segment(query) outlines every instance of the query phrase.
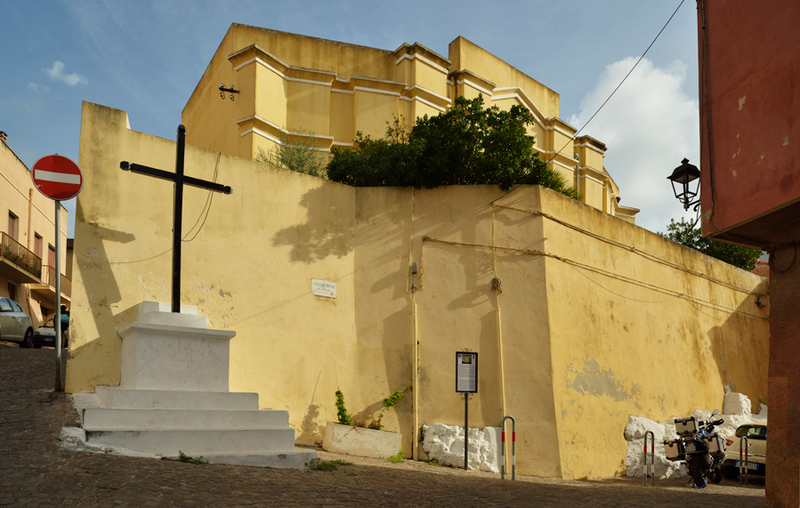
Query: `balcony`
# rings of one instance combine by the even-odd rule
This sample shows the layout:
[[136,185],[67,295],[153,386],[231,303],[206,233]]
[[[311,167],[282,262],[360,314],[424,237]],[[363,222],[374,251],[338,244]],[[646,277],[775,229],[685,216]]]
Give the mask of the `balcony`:
[[[52,288],[53,294],[54,294],[56,279],[55,280],[56,272],[54,267],[48,265],[42,266],[42,284]],[[71,295],[71,280],[67,278],[63,273],[61,276],[61,290],[63,296],[70,297]]]
[[[56,272],[54,267],[45,264],[42,268],[42,277],[41,281],[28,286],[31,292],[31,297],[38,301],[39,305],[47,309],[52,310],[56,308],[55,276]],[[62,274],[61,277],[61,299],[60,303],[69,306],[71,301],[71,281]]]
[[0,247],[0,274],[6,278],[11,282],[17,284],[33,284],[40,283],[41,271],[42,263],[40,258],[24,247],[6,233],[2,232],[2,244]]

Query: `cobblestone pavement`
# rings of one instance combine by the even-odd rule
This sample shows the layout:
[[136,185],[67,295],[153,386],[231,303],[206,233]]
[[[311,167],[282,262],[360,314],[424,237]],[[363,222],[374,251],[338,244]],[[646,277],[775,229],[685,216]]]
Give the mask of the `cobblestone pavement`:
[[517,481],[501,481],[499,475],[433,466],[421,462],[405,461],[400,464],[319,452],[323,460],[343,459],[352,462],[332,472],[284,470],[222,465],[196,465],[178,462],[60,450],[58,438],[61,426],[76,426],[76,415],[68,395],[54,393],[55,351],[51,349],[23,349],[0,345],[0,506],[154,507],[158,506],[213,507],[256,506],[419,506],[424,507],[477,506],[664,507],[702,506],[706,508],[764,506],[764,483],[756,481],[746,489],[726,480],[701,491],[688,488],[685,481],[658,482],[656,487],[642,488],[640,479],[563,480],[517,477]]

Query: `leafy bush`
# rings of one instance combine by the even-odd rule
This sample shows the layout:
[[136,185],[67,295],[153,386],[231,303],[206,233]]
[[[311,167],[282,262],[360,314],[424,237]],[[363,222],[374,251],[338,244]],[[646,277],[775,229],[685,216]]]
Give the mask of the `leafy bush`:
[[378,141],[357,133],[355,150],[333,148],[334,157],[327,167],[329,179],[353,186],[408,186],[432,188],[445,185],[496,184],[506,191],[516,184],[533,184],[542,185],[574,198],[579,196],[559,172],[538,157],[533,151],[534,137],[527,134],[527,127],[533,124],[533,116],[527,109],[516,105],[506,112],[496,107],[484,108],[482,95],[470,100],[459,96],[450,110],[437,116],[420,118],[409,132],[398,118],[388,126],[386,136]]
[[740,246],[713,241],[703,237],[699,228],[695,228],[693,223],[683,220],[676,222],[672,218],[667,228],[667,233],[659,233],[659,235],[723,261],[747,271],[753,270],[758,259],[761,255],[761,251]]

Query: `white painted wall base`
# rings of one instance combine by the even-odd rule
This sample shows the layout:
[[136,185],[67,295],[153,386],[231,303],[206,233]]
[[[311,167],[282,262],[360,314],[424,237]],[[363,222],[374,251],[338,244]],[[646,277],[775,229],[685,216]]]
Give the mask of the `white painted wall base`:
[[334,422],[328,422],[325,431],[323,442],[323,449],[330,452],[384,459],[397,455],[401,449],[402,435],[398,433],[339,424]]
[[182,453],[212,462],[266,467],[301,468],[317,456],[316,451],[294,448],[294,430],[289,425],[287,411],[259,410],[258,394],[228,392],[229,342],[236,332],[207,329],[207,318],[197,315],[195,307],[181,306],[181,314],[171,314],[167,304],[143,301],[136,310],[137,320],[118,331],[123,341],[121,355],[121,382],[119,387],[97,387],[94,394],[76,394],[73,398],[81,418],[86,444],[95,447],[111,447],[141,454],[175,457]]

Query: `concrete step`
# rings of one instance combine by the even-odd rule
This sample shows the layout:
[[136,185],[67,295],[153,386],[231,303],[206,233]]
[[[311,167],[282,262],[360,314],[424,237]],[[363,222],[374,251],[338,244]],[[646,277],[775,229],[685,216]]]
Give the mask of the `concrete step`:
[[167,429],[204,429],[208,428],[239,429],[289,427],[289,416],[287,411],[265,410],[195,410],[173,409],[122,409],[88,408],[83,411],[83,427],[88,431],[93,431]]
[[317,451],[298,448],[278,453],[268,453],[258,454],[248,453],[226,454],[216,454],[204,455],[202,458],[210,463],[276,468],[291,469],[304,469],[309,462],[318,457]]
[[211,455],[281,453],[288,453],[294,450],[294,430],[290,428],[261,428],[257,429],[207,429],[201,430],[159,429],[126,431],[114,430],[108,431],[96,430],[92,431],[85,429],[86,441],[89,445],[111,446],[139,452],[171,457],[175,457],[182,453],[192,457]]
[[158,390],[140,389],[130,389],[115,387],[97,386],[95,392],[101,400],[103,407],[117,409],[171,409],[230,410],[258,410],[258,393],[248,393],[197,391]]

